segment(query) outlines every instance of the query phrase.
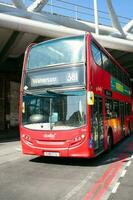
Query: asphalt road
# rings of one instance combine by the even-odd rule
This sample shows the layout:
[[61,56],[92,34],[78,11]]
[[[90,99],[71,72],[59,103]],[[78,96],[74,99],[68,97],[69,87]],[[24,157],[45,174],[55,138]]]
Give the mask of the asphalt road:
[[[41,157],[22,155],[19,141],[11,142],[0,142],[0,200],[67,200],[84,200],[93,199],[97,200],[102,199],[113,199],[112,192],[114,190],[114,186],[120,178],[121,174],[127,167],[127,163],[133,153],[129,148],[133,143],[133,134],[131,137],[124,140],[117,145],[115,147],[109,154],[105,153],[96,158],[90,160],[88,159],[69,159],[63,158]],[[128,198],[128,193],[126,199],[131,199],[130,198],[130,193]]]

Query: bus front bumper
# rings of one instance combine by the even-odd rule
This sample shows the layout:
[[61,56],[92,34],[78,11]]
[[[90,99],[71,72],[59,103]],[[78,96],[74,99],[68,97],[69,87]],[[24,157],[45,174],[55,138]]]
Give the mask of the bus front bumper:
[[78,145],[72,147],[68,146],[68,147],[55,148],[49,147],[51,148],[42,147],[44,146],[40,147],[36,146],[22,139],[21,141],[22,145],[22,150],[24,154],[36,155],[40,156],[44,156],[61,157],[69,157],[86,158],[90,158],[94,157],[93,152],[93,150],[88,148],[88,142],[86,138],[84,141],[84,142]]

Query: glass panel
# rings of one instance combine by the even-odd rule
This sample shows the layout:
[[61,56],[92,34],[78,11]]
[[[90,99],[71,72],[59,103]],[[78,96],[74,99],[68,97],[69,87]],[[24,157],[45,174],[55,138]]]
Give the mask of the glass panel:
[[112,75],[115,77],[117,77],[117,68],[116,70],[117,66],[113,65],[112,68]]
[[125,74],[125,84],[128,86],[130,86],[130,82],[129,78],[127,74]]
[[72,64],[76,63],[83,62],[85,61],[85,44],[84,46],[85,41],[84,36],[77,36],[78,37],[59,38],[61,39],[52,40],[41,43],[36,45],[31,48],[28,59],[28,69],[33,69],[37,68],[46,67],[50,65]]
[[86,123],[86,92],[82,90],[80,91],[73,91],[69,92],[57,93],[51,91],[47,91],[47,93],[35,95],[31,95],[27,94],[26,96],[23,96],[23,107],[25,107],[25,109],[23,109],[23,125],[28,128],[32,129],[41,130],[66,130],[76,128],[82,126]]
[[94,145],[94,149],[98,149],[99,148],[99,144],[98,131],[98,120],[99,116],[98,105],[98,99],[95,95],[95,101],[94,106],[91,106],[91,127],[92,131],[91,129],[93,135]]
[[125,113],[127,116],[131,114],[131,105],[129,103],[125,103]]
[[121,71],[118,67],[118,80],[121,81]]
[[103,114],[102,103],[102,98],[99,98],[99,114]]
[[102,65],[101,54],[101,52],[99,48],[93,43],[91,43],[92,54],[94,59],[97,65],[98,64],[100,67]]
[[113,108],[112,117],[115,118],[119,117],[119,102],[117,101],[113,101]]
[[123,84],[123,71],[121,71],[121,74],[120,72],[121,75],[120,80]]
[[106,118],[110,119],[111,117],[112,119],[112,110],[113,112],[112,100],[108,99],[106,99],[105,106],[106,114]]
[[111,73],[112,72],[112,68],[113,64],[109,58],[103,53],[102,52],[102,56],[103,68],[107,71]]
[[101,148],[102,150],[104,145],[103,136],[104,130],[103,121],[104,117],[103,119],[103,102],[101,97],[99,97],[95,96],[95,102],[93,106],[91,106],[91,130],[93,135],[94,145],[94,149],[97,150],[99,149],[100,152]]

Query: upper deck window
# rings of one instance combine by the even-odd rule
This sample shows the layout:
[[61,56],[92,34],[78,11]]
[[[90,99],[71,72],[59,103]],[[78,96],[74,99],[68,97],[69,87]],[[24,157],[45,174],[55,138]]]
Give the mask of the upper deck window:
[[109,56],[93,42],[91,42],[91,49],[93,58],[96,64],[100,66],[100,67],[104,69],[108,72],[114,77],[120,81],[122,83],[128,86],[130,86],[130,82],[129,77],[121,68],[120,70],[119,64],[118,66],[115,62],[114,63],[110,57],[109,59]]
[[102,62],[101,51],[94,43],[91,43],[91,47],[93,56],[96,63],[97,64],[100,66],[102,66]]
[[84,36],[78,36],[74,37],[71,37],[63,38],[52,40],[46,41],[39,44],[33,46],[30,51],[29,53],[27,69],[33,69],[40,68],[57,65],[70,64],[74,64],[82,62],[86,61],[85,60],[85,41]]

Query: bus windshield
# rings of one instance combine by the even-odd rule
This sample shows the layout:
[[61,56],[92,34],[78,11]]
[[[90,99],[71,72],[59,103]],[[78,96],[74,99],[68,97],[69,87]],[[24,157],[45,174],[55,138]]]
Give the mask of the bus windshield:
[[31,129],[38,130],[68,130],[76,128],[85,125],[86,121],[86,92],[83,90],[78,90],[80,91],[75,91],[59,93],[52,92],[48,91],[45,93],[33,95],[31,94],[27,94],[23,96],[22,120],[24,127]]
[[85,53],[84,36],[77,36],[77,37],[59,38],[61,39],[52,40],[43,42],[32,47],[29,53],[27,67],[28,70],[45,67],[57,65],[70,64],[80,63],[85,61]]

